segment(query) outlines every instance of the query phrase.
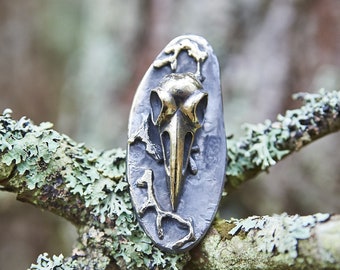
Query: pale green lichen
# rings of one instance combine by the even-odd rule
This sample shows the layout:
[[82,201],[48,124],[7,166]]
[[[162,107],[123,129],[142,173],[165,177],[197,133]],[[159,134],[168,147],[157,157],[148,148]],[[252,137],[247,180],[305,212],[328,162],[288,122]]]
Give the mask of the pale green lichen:
[[31,265],[30,269],[35,270],[71,270],[71,268],[67,267],[64,266],[64,259],[63,255],[55,256],[54,254],[51,259],[46,252],[42,254],[40,254],[37,259],[37,263]]
[[62,140],[62,136],[55,131],[51,129],[53,125],[50,123],[42,123],[38,126],[33,125],[30,120],[23,117],[18,121],[11,120],[10,110],[6,109],[3,114],[3,118],[0,124],[0,144],[1,162],[8,166],[15,165],[20,176],[21,175],[25,175],[27,180],[26,184],[28,188],[32,190],[37,187],[41,187],[47,177],[56,170],[53,166],[47,166],[50,162],[53,155],[57,150],[59,146],[59,142]]
[[242,220],[238,220],[235,227],[229,231],[229,234],[234,236],[241,230],[248,233],[251,230],[256,230],[256,237],[254,237],[256,243],[259,251],[269,253],[273,252],[275,249],[278,253],[289,254],[290,257],[295,258],[298,256],[298,240],[308,239],[311,235],[311,229],[318,223],[326,221],[330,218],[330,214],[319,214],[307,216],[298,216],[300,215],[288,216],[287,214],[275,215],[271,217],[267,216],[257,217],[259,216],[253,216]]
[[276,263],[274,268],[270,261],[269,262],[270,255],[265,253],[259,253],[255,250],[251,239],[240,237],[236,235],[229,240],[223,241],[220,234],[215,235],[211,235],[203,241],[202,249],[203,253],[201,257],[205,259],[202,264],[195,263],[191,269],[200,270],[228,270],[235,269],[240,270],[257,269],[287,269],[287,265],[283,268],[278,267],[281,263]]
[[334,222],[325,223],[318,227],[315,231],[314,237],[317,239],[318,245],[318,254],[323,260],[332,264],[337,264],[340,270],[340,218],[338,217],[331,220]]
[[[214,229],[210,230],[207,236],[202,242],[199,257],[203,260],[190,261],[188,269],[202,270],[259,269],[269,270],[274,269],[282,270],[289,269],[339,269],[336,264],[338,260],[329,261],[329,258],[334,258],[334,254],[340,254],[329,250],[320,244],[329,225],[332,225],[330,232],[336,242],[338,233],[334,233],[334,228],[339,226],[339,222],[335,222],[334,218],[331,219],[329,214],[318,214],[303,217],[296,215],[294,216],[282,215],[267,216],[261,217],[256,216],[241,220],[232,219],[227,221],[222,219],[215,223]],[[229,230],[230,234],[229,237],[225,237]]]

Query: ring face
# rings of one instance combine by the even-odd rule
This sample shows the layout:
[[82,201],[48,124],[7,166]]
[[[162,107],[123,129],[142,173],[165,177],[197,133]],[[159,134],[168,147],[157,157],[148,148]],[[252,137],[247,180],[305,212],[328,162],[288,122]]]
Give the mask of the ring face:
[[128,133],[127,176],[132,200],[139,222],[144,230],[158,247],[166,251],[175,252],[185,251],[195,246],[208,230],[216,213],[224,186],[226,159],[226,144],[220,83],[219,65],[216,57],[207,41],[201,37],[192,35],[179,36],[171,41],[157,57],[146,73],[136,92],[130,115]]

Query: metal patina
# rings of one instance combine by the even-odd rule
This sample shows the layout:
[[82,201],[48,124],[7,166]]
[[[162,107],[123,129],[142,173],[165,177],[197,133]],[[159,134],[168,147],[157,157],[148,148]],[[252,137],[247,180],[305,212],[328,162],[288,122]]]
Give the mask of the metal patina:
[[220,85],[219,67],[217,59],[207,41],[201,37],[192,35],[178,37],[171,41],[158,56],[145,75],[137,90],[130,114],[128,140],[127,173],[133,203],[139,222],[145,231],[159,248],[168,251],[176,252],[185,251],[196,245],[209,228],[216,213],[224,185],[226,157],[226,145]]

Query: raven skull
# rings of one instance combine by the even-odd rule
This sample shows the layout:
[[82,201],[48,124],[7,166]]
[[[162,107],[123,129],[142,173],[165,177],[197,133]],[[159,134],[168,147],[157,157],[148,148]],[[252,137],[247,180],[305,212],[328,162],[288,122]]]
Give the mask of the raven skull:
[[165,170],[168,178],[171,206],[174,212],[176,210],[184,179],[187,170],[196,131],[201,128],[207,103],[207,98],[208,94],[201,91],[202,85],[193,73],[173,73],[164,77],[159,86],[151,91],[150,100],[152,111],[152,122],[158,127],[162,148]]

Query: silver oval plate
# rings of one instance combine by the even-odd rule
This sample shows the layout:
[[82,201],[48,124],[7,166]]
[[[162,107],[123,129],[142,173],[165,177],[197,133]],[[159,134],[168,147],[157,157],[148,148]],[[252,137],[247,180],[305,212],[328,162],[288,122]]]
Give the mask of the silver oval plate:
[[208,230],[216,213],[224,186],[226,159],[226,144],[218,61],[207,41],[201,37],[192,35],[184,35],[176,38],[170,42],[158,56],[147,71],[136,92],[130,114],[128,133],[127,174],[132,200],[139,222],[144,230],[160,249],[172,252],[186,251],[195,246]]

